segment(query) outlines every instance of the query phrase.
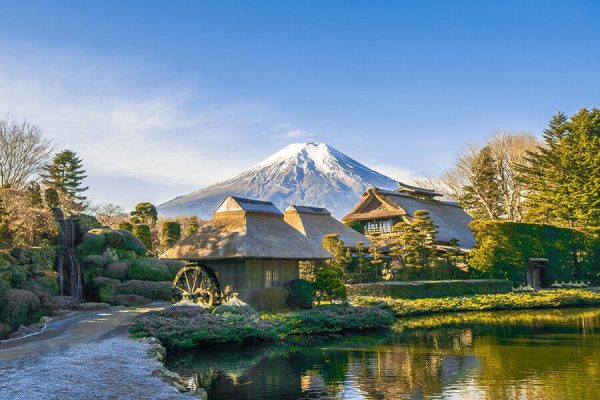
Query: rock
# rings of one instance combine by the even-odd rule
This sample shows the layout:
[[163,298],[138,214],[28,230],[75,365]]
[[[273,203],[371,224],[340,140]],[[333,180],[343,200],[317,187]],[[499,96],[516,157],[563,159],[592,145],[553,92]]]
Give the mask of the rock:
[[160,362],[164,362],[166,360],[167,352],[165,348],[161,344],[160,340],[154,337],[149,337],[139,340],[139,342],[149,344],[151,348],[147,351],[149,356],[155,358]]
[[112,262],[105,266],[102,275],[110,278],[122,280],[126,279],[129,267],[128,263],[124,262]]
[[208,394],[205,389],[201,388],[196,388],[193,393],[197,395],[199,399],[203,400],[207,400],[208,398]]
[[24,325],[20,325],[18,329],[8,337],[11,338],[17,338],[25,336],[31,334],[39,332],[40,331],[31,328]]
[[165,382],[173,386],[181,393],[190,391],[183,385],[180,375],[163,367],[161,369],[153,371],[151,375],[161,378]]
[[52,298],[52,302],[55,310],[71,310],[75,308],[76,308],[79,303],[79,300],[71,296],[53,296]]
[[150,300],[142,296],[134,294],[120,294],[114,296],[112,301],[114,304],[128,306],[128,307],[133,306],[139,306],[149,304]]
[[108,310],[111,308],[110,304],[106,303],[90,302],[84,302],[77,305],[76,309],[80,311],[91,311]]
[[41,316],[39,323],[42,324],[46,324],[52,321],[54,319],[48,316],[43,316],[42,318]]

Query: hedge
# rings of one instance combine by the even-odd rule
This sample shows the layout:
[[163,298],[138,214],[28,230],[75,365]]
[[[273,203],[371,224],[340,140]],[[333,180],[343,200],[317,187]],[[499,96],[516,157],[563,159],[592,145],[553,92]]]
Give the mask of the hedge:
[[481,294],[489,294],[506,293],[511,291],[513,285],[511,281],[495,279],[475,279],[471,280],[453,280],[431,281],[393,282],[383,282],[347,285],[347,291],[349,296],[371,296],[410,299],[427,298],[433,298],[451,296],[459,296]]
[[42,307],[39,298],[33,293],[25,290],[11,289],[3,293],[3,305],[0,314],[0,320],[6,322],[14,331],[21,325],[28,325],[38,321],[43,314]]
[[130,280],[122,283],[116,287],[116,294],[135,294],[154,300],[160,300],[171,301],[174,296],[174,290],[171,282],[158,282],[134,280]]
[[474,234],[477,244],[475,248],[469,253],[469,266],[482,277],[508,279],[516,283],[524,283],[528,258],[545,258],[549,260],[545,273],[545,285],[549,284],[555,281],[586,280],[596,280],[600,267],[600,241],[597,234],[580,230],[559,227],[541,224],[498,221],[486,221],[476,220],[471,223],[470,227]]
[[128,271],[128,277],[132,279],[154,281],[170,281],[174,277],[169,269],[161,260],[155,258],[145,257],[143,258],[139,258],[133,261]]

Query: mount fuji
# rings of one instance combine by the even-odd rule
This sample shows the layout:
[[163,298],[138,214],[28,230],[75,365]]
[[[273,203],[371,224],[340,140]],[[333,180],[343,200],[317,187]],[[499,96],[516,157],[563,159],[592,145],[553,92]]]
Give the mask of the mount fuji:
[[339,218],[352,209],[368,186],[374,186],[386,189],[394,189],[398,187],[398,182],[367,167],[328,145],[323,143],[295,143],[287,146],[248,170],[230,179],[173,199],[158,206],[159,215],[164,216],[195,215],[203,219],[210,219],[213,212],[228,195],[271,201],[282,211],[290,204],[326,207],[334,216]]

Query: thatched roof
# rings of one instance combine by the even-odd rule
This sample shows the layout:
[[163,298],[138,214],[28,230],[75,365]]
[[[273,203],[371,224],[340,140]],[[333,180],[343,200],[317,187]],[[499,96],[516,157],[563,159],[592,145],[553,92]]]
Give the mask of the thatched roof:
[[410,223],[416,210],[425,210],[438,228],[437,242],[447,243],[452,239],[457,239],[461,248],[470,249],[475,245],[475,240],[469,228],[469,224],[472,219],[462,208],[455,204],[428,198],[416,197],[405,192],[390,191],[377,188],[368,188],[355,208],[341,220],[348,221],[352,220],[365,221],[386,218],[399,217]]
[[337,234],[346,247],[350,247],[355,248],[358,242],[362,242],[367,248],[370,243],[368,238],[334,218],[333,218],[328,210],[324,208],[311,207],[305,206],[291,205],[284,211],[284,220],[304,235],[312,240],[319,245],[326,234]]
[[161,258],[192,260],[210,260],[240,258],[262,258],[307,260],[312,259],[326,259],[332,256],[319,245],[310,240],[285,222],[282,214],[272,203],[228,196],[214,214],[214,219],[201,226],[196,233],[184,239],[161,255]]

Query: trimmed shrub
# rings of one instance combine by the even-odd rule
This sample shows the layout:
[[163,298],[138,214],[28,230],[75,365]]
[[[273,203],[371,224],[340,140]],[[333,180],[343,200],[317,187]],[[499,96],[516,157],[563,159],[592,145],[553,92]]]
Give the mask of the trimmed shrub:
[[119,230],[126,230],[131,232],[133,228],[133,224],[127,221],[120,221],[117,226]]
[[200,307],[190,306],[178,306],[168,308],[164,310],[145,313],[135,319],[132,323],[130,331],[134,334],[157,337],[166,348],[189,348],[211,343],[220,343],[249,341],[276,340],[280,329],[277,323],[264,320],[255,315],[227,313],[214,315],[208,313]]
[[12,330],[9,324],[0,322],[0,340],[2,340],[8,337],[12,331]]
[[83,261],[84,273],[84,281],[86,284],[91,282],[91,279],[96,276],[100,275],[104,267],[108,264],[110,260],[106,257],[102,255],[90,255],[85,257]]
[[95,277],[92,281],[89,287],[88,296],[92,298],[103,302],[112,303],[118,287],[121,284],[120,280],[103,277]]
[[134,252],[139,255],[144,255],[147,251],[147,247],[136,237],[135,237],[133,233],[127,230],[118,230],[124,237],[124,242],[122,248],[125,250],[130,250]]
[[548,266],[545,270],[545,278],[542,284],[546,285],[556,280],[567,281],[575,279],[597,280],[597,275],[600,269],[600,241],[597,235],[578,230],[541,224],[500,221],[475,221],[471,222],[470,227],[474,234],[477,244],[475,248],[469,253],[469,265],[482,276],[494,278],[508,279],[517,284],[525,281],[526,268],[529,258],[545,258],[549,260]]
[[171,301],[175,293],[173,288],[171,282],[158,282],[134,280],[130,280],[122,283],[116,287],[117,294],[135,294],[154,300],[160,300]]
[[35,294],[26,290],[12,289],[6,291],[3,296],[5,299],[4,305],[1,310],[0,316],[0,320],[5,321],[14,331],[21,325],[28,325],[37,322],[43,314],[41,302]]
[[308,281],[301,279],[294,279],[289,282],[287,286],[289,291],[289,300],[292,306],[296,306],[301,308],[308,309],[312,308],[313,302],[315,300],[316,292],[315,287]]
[[85,257],[91,255],[97,255],[102,254],[104,248],[105,242],[106,244],[104,233],[100,230],[93,229],[83,235],[82,243],[76,247],[81,257]]
[[527,293],[511,293],[488,295],[480,295],[457,297],[435,298],[428,298],[411,300],[364,296],[354,297],[354,303],[362,305],[382,305],[391,308],[397,316],[403,316],[446,312],[469,311],[500,310],[544,308],[571,307],[600,306],[600,294],[586,290],[568,289],[558,289],[556,290],[545,290]]
[[141,241],[144,245],[149,250],[153,248],[152,243],[152,236],[150,226],[146,224],[135,224],[132,230],[132,234]]
[[169,259],[161,259],[162,262],[169,268],[171,275],[171,279],[174,279],[175,275],[179,272],[179,270],[187,265],[185,261]]
[[349,227],[358,232],[362,234],[364,234],[364,230],[362,224],[358,221],[345,221],[344,224]]
[[133,261],[128,271],[128,277],[132,279],[154,281],[164,281],[173,279],[171,273],[168,267],[159,259],[148,257],[140,258]]
[[131,261],[136,259],[137,257],[138,259],[138,254],[132,250],[116,249],[115,249],[117,256],[119,260]]
[[112,303],[118,305],[122,305],[130,307],[133,306],[139,306],[149,304],[150,300],[142,296],[134,294],[121,294],[113,296]]
[[329,304],[316,307],[310,310],[303,310],[287,313],[272,314],[263,316],[265,319],[282,323],[285,327],[285,332],[289,334],[296,334],[303,335],[321,333],[339,332],[346,330],[361,330],[387,327],[393,324],[395,320],[393,313],[389,310],[378,306],[354,306],[343,304]]
[[102,275],[109,278],[123,280],[127,278],[129,266],[127,262],[112,262],[105,266],[102,272]]
[[101,225],[96,218],[96,217],[90,215],[84,214],[80,214],[76,217],[78,225],[81,231],[85,232],[91,229],[100,228]]
[[178,242],[181,238],[181,226],[179,223],[171,221],[166,221],[161,225],[160,236],[160,241],[162,249],[166,250],[170,248]]
[[349,296],[374,296],[409,299],[472,295],[479,294],[487,294],[506,293],[511,291],[513,285],[511,281],[494,279],[485,280],[487,279],[478,280],[475,279],[471,280],[418,281],[408,282],[383,282],[346,285]]

